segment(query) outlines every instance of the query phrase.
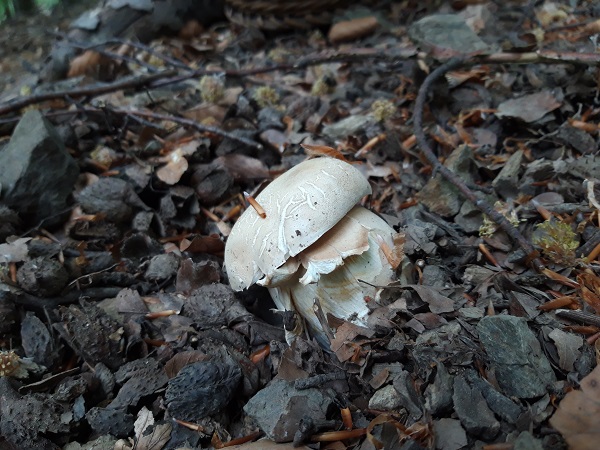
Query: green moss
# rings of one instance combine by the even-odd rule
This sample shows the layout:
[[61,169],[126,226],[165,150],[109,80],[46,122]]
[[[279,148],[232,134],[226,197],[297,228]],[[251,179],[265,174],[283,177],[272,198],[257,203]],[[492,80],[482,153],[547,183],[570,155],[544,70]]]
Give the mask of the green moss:
[[382,122],[390,118],[397,112],[397,108],[395,104],[389,100],[380,99],[373,102],[371,106],[371,111],[373,115],[377,121]]
[[535,245],[539,247],[545,257],[558,264],[568,265],[574,263],[576,259],[575,251],[579,246],[578,237],[569,224],[551,219],[537,225],[532,241]]
[[211,103],[218,103],[224,96],[224,85],[222,77],[205,75],[201,78],[198,85],[201,97],[204,102]]
[[253,94],[253,98],[258,104],[262,108],[272,106],[276,106],[280,99],[278,94],[276,90],[268,86],[261,86],[256,89]]

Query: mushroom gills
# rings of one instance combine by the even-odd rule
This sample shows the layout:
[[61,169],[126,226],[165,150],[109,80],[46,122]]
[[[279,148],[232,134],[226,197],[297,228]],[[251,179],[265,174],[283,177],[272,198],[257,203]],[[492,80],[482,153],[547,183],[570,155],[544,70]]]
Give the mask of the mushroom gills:
[[[378,286],[386,286],[395,280],[396,261],[402,260],[401,248],[398,244],[400,235],[393,230],[382,218],[362,207],[356,206],[339,223],[316,242],[295,258],[301,263],[293,262],[291,267],[298,267],[295,277],[288,273],[287,277],[280,277],[277,282],[264,283],[278,308],[284,310],[295,310],[305,319],[311,333],[322,345],[327,342],[326,335],[313,309],[314,300],[318,299],[325,316],[330,315],[363,326],[369,313],[369,302],[377,300],[381,290]],[[396,255],[392,262],[385,250],[386,246]]]

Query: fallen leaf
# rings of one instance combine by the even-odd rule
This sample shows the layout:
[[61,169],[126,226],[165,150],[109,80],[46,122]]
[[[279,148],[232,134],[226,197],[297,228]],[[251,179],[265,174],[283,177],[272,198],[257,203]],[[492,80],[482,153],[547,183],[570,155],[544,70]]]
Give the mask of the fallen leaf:
[[150,433],[139,438],[135,447],[136,450],[159,450],[163,449],[165,445],[169,440],[171,436],[172,424],[167,422],[156,425]]
[[180,250],[185,251],[192,253],[206,253],[213,254],[218,256],[223,254],[225,245],[222,239],[216,234],[214,234],[207,236],[195,236],[192,240],[188,242],[187,246],[181,245]]
[[178,148],[172,152],[167,157],[167,164],[156,171],[156,175],[160,180],[169,185],[173,185],[177,183],[188,168],[188,164],[187,160],[184,156],[182,150]]
[[154,424],[154,418],[152,412],[144,406],[138,413],[137,418],[134,424],[134,428],[135,436],[139,439],[143,434],[146,429]]
[[600,438],[600,430],[597,425],[600,414],[600,366],[597,366],[590,374],[583,379],[580,385],[581,389],[569,392],[560,403],[557,410],[550,420],[550,424],[560,432],[567,442],[570,450],[594,450],[598,448],[598,442]]
[[515,99],[511,99],[503,102],[499,105],[496,114],[499,117],[506,117],[517,118],[529,123],[534,122],[540,119],[548,113],[560,107],[562,103],[562,94],[558,94],[553,91],[546,90],[538,93],[523,96]]
[[404,288],[410,288],[414,290],[424,302],[426,302],[429,306],[430,311],[435,314],[453,312],[454,310],[454,302],[449,298],[441,294],[434,289],[428,286],[414,285],[408,285]]
[[68,78],[76,77],[90,73],[101,63],[102,57],[100,53],[93,51],[89,50],[74,58],[71,62],[67,77]]
[[165,370],[169,378],[175,377],[180,370],[187,365],[200,361],[204,361],[208,359],[208,356],[202,352],[197,350],[188,350],[175,354],[165,365]]
[[581,296],[585,302],[593,308],[597,312],[595,313],[600,313],[600,277],[592,273],[581,273],[577,278],[581,291]]

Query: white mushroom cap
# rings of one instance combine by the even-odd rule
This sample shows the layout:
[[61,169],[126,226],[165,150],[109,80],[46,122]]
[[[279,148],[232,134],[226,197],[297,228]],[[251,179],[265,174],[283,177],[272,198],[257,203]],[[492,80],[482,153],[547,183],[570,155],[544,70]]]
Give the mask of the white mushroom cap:
[[248,208],[237,221],[228,238],[225,250],[225,265],[232,288],[237,291],[244,289],[261,280],[261,284],[269,284],[269,280],[276,274],[276,270],[291,257],[295,256],[315,242],[343,218],[362,197],[371,193],[370,185],[364,176],[350,164],[337,159],[324,157],[305,161],[286,172],[271,183],[257,196],[256,200],[266,212],[266,218],[261,218],[253,208]]

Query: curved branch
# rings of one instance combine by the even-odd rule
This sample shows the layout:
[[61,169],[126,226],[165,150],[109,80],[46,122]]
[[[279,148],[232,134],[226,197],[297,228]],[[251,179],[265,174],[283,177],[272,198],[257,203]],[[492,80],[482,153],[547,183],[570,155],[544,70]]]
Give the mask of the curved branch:
[[544,268],[533,245],[524,237],[520,231],[509,222],[504,215],[495,210],[493,206],[483,198],[479,198],[464,182],[460,177],[439,162],[428,142],[423,125],[423,114],[427,96],[432,85],[449,71],[473,62],[469,56],[463,56],[450,59],[430,73],[425,79],[419,90],[415,103],[413,116],[414,124],[414,133],[420,150],[433,168],[433,173],[439,172],[446,180],[455,186],[465,198],[506,232],[508,236],[522,248],[535,271],[541,272]]

